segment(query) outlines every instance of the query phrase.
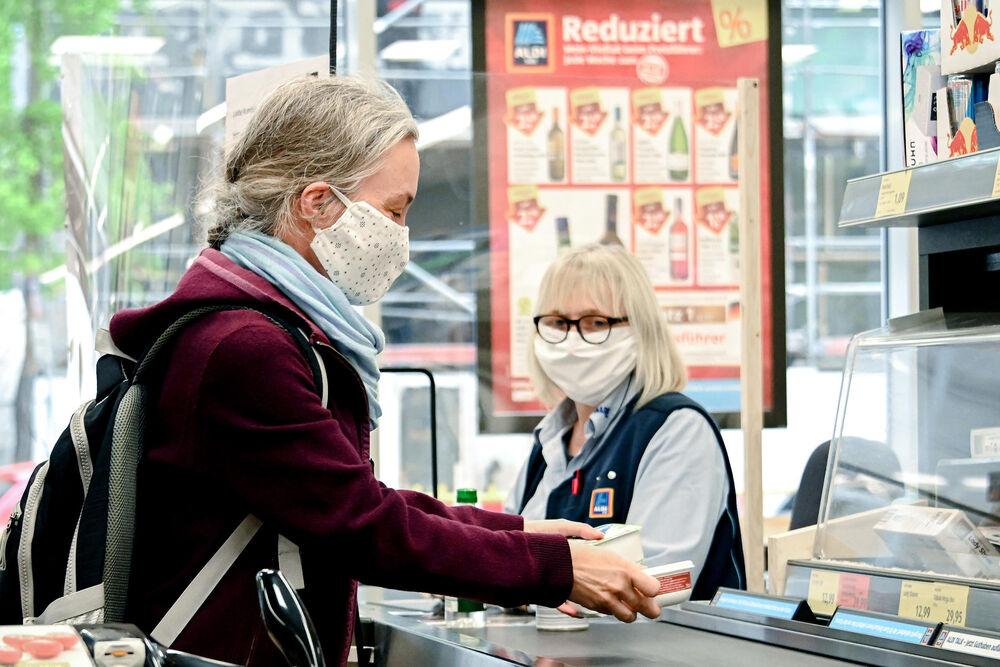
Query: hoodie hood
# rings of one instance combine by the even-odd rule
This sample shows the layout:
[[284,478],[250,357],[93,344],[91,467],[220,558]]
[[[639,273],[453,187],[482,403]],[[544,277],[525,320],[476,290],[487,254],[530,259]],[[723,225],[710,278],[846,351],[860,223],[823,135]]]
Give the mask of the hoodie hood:
[[174,321],[184,314],[202,306],[219,303],[276,308],[285,312],[308,329],[311,342],[329,342],[326,336],[276,287],[260,276],[239,266],[216,250],[210,248],[202,251],[182,277],[173,293],[163,301],[148,307],[121,311],[113,316],[109,326],[112,339],[121,350],[132,356],[138,356]]

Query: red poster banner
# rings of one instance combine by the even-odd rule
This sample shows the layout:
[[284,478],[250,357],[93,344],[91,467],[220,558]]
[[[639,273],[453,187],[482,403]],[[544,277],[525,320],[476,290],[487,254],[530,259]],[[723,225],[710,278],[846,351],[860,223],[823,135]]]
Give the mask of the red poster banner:
[[742,77],[758,78],[762,92],[759,127],[764,328],[765,408],[774,407],[774,387],[770,143],[768,139],[769,44],[767,3],[763,0],[638,1],[618,4],[585,0],[488,0],[482,3],[484,50],[490,256],[490,358],[494,415],[534,414],[541,411],[528,379],[526,352],[533,339],[532,306],[544,270],[563,249],[595,241],[623,243],[645,265],[692,379],[688,393],[717,413],[738,412],[740,355],[738,135],[736,81]]

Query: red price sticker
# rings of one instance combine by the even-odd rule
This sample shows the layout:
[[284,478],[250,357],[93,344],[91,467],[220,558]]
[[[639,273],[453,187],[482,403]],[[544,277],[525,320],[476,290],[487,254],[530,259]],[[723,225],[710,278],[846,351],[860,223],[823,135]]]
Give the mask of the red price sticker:
[[855,609],[867,610],[870,585],[870,577],[867,575],[863,575],[851,573],[841,573],[839,583],[837,598],[838,605],[848,607]]

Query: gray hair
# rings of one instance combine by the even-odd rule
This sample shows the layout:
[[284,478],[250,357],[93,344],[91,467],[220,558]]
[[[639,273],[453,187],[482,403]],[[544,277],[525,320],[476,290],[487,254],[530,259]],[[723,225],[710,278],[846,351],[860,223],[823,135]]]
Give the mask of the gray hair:
[[227,154],[224,174],[200,193],[198,210],[207,210],[208,243],[217,249],[233,232],[254,231],[279,237],[291,220],[293,208],[304,187],[322,180],[348,195],[367,177],[378,171],[383,156],[402,139],[418,137],[417,125],[400,94],[382,80],[338,76],[329,78],[303,77],[285,83],[272,92],[256,110],[245,129]]
[[[534,315],[551,313],[577,297],[586,297],[607,315],[614,317],[627,316],[637,344],[636,383],[640,391],[637,409],[663,393],[681,391],[687,383],[687,371],[657,300],[653,286],[645,269],[632,253],[617,245],[588,244],[569,250],[549,266],[543,277],[534,309]],[[543,371],[536,358],[533,345],[528,345],[528,368],[536,391],[544,403],[551,406],[562,398],[562,392]]]

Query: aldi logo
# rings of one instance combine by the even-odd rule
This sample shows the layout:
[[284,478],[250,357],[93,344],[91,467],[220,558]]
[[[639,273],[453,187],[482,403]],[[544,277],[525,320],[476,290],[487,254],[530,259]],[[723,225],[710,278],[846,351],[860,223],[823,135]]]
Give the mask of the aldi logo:
[[613,516],[613,506],[614,488],[599,488],[593,490],[590,505],[589,518],[609,518]]
[[548,14],[507,14],[506,22],[507,72],[552,72],[554,68],[554,56],[552,44],[554,17]]

